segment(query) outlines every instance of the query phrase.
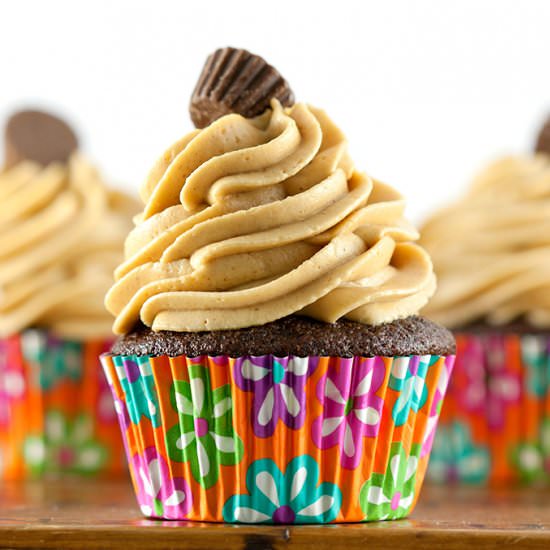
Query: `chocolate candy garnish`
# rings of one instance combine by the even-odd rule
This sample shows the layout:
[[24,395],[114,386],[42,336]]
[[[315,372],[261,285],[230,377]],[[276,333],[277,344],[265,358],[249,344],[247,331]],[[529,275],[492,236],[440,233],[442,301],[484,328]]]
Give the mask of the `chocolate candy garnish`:
[[24,160],[30,160],[45,166],[53,162],[66,162],[70,156],[78,148],[78,140],[72,129],[63,120],[44,112],[33,110],[25,110],[16,113],[9,118],[5,131],[5,167],[10,167]]
[[242,49],[227,47],[217,50],[208,57],[191,98],[190,107],[191,119],[197,128],[204,128],[217,119],[229,113],[237,113],[249,118],[259,115],[269,108],[271,99],[276,98],[285,106],[291,106],[294,102],[294,95],[287,82],[277,70],[260,57]]
[[545,153],[550,155],[550,115],[541,129],[536,143],[535,150],[536,152]]

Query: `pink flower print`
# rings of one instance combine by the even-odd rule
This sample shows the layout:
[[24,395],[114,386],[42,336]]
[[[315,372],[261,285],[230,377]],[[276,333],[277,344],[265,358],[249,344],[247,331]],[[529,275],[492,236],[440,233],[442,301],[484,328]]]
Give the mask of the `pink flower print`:
[[457,358],[460,375],[465,376],[465,391],[457,392],[460,404],[467,410],[476,414],[481,414],[487,417],[489,429],[501,429],[504,425],[506,409],[519,401],[521,390],[521,376],[510,368],[507,361],[504,338],[500,336],[487,336],[489,337],[471,338],[465,351]]
[[26,385],[23,373],[22,368],[10,363],[8,350],[5,342],[0,342],[0,428],[8,428],[10,421],[10,412],[12,403],[23,398],[26,390]]
[[448,356],[446,358],[437,383],[436,390],[430,411],[424,438],[420,454],[420,457],[424,457],[430,453],[433,444],[444,396],[449,382],[453,367],[455,358],[454,356]]
[[312,437],[315,444],[323,450],[339,445],[342,467],[353,470],[359,465],[363,451],[363,437],[375,437],[379,429],[383,400],[376,395],[385,378],[386,368],[381,358],[350,358],[332,362],[325,375],[320,381],[317,388],[317,395],[323,406],[323,414],[314,420],[312,427]]
[[473,338],[469,338],[467,344],[463,353],[459,353],[457,357],[457,376],[465,376],[465,391],[457,392],[457,397],[462,407],[467,411],[476,413],[485,414],[486,400],[487,394],[485,380],[486,376],[485,355],[481,339]]
[[155,447],[147,447],[143,453],[134,455],[131,462],[131,468],[136,488],[137,499],[143,514],[148,517],[171,519],[184,519],[191,509],[192,505],[192,495],[188,484],[183,477],[172,477],[166,459],[159,453]]
[[505,422],[505,414],[506,410],[510,405],[518,404],[521,394],[521,379],[519,373],[513,371],[507,363],[506,352],[504,345],[504,339],[499,336],[488,337],[486,344],[487,348],[487,411],[488,425],[490,429],[502,429]]
[[98,377],[98,389],[96,406],[97,408],[97,415],[103,422],[108,423],[116,422],[117,416],[117,412],[115,409],[112,396],[112,391],[106,378],[105,374],[102,369],[98,369],[97,373]]

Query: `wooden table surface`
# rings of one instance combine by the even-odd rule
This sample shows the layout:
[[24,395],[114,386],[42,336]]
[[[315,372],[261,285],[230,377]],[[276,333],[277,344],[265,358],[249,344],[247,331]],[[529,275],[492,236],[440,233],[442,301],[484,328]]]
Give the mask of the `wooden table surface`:
[[234,548],[252,550],[298,548],[319,550],[329,548],[392,550],[407,549],[443,548],[449,550],[468,548],[472,550],[492,548],[550,549],[550,489],[489,490],[472,488],[425,487],[418,506],[410,519],[393,522],[323,526],[260,526],[204,524],[181,522],[163,522],[141,519],[129,482],[72,481],[22,484],[5,483],[0,486],[0,548],[45,548],[90,549],[130,548],[134,550],[159,548],[219,549]]

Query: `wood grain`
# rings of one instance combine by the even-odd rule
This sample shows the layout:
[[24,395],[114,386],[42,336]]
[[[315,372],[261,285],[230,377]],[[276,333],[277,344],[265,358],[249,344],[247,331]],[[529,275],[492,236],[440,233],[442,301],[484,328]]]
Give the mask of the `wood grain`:
[[298,548],[315,550],[345,548],[349,550],[359,549],[394,550],[413,548],[417,550],[440,548],[451,550],[468,548],[472,550],[493,548],[550,549],[550,491],[542,489],[499,489],[425,487],[419,505],[409,520],[394,522],[324,526],[243,526],[152,521],[140,518],[129,483],[75,480],[60,482],[5,484],[0,488],[0,548],[57,548],[72,549],[111,548],[154,549],[226,549],[262,550]]

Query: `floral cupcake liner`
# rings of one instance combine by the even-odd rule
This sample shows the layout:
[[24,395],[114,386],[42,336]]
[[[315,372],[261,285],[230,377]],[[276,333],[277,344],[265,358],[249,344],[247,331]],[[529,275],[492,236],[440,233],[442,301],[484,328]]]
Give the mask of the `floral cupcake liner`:
[[43,330],[27,330],[21,333],[0,340],[0,479],[15,479],[72,474],[89,475],[122,475],[126,469],[119,427],[109,387],[99,363],[98,356],[109,348],[111,341],[79,342],[60,339]]
[[457,482],[477,484],[542,483],[550,483],[550,336],[538,335],[496,334],[457,334],[457,361],[445,401],[428,471],[428,479],[438,482]]
[[225,356],[173,357],[105,356],[101,359],[114,396],[138,503],[145,517],[168,519],[257,523],[317,523],[370,521],[403,518],[413,509],[424,477],[441,404],[455,357],[419,356],[389,358],[279,357],[270,355],[233,358]]

